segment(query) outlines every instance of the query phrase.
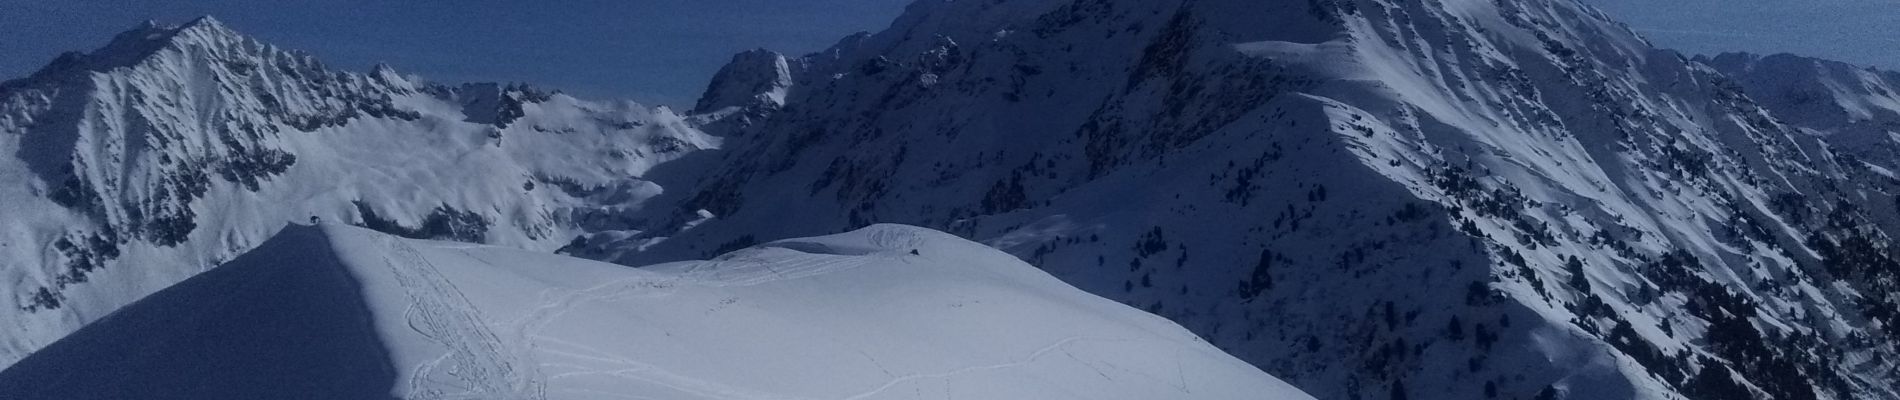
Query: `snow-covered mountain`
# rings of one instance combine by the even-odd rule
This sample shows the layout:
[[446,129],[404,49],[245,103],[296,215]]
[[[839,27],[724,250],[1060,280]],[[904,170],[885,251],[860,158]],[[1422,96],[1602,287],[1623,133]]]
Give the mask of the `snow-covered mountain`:
[[1892,171],[1900,170],[1900,144],[1896,144],[1895,134],[1900,131],[1900,73],[1853,65],[1845,63],[1786,54],[1764,56],[1745,53],[1731,53],[1708,57],[1697,57],[1700,61],[1732,77],[1735,83],[1754,98],[1780,122],[1823,137],[1837,152],[1855,157],[1856,161],[1871,164],[1873,168],[1852,170],[1859,172],[1875,172],[1881,176],[1855,177],[1870,179],[1893,178]]
[[7,307],[0,307],[0,365],[7,364],[90,320],[256,246],[287,221],[329,220],[354,223],[413,237],[444,238],[546,250],[566,244],[577,232],[622,229],[630,222],[613,217],[660,193],[655,166],[720,142],[692,127],[682,115],[629,103],[595,103],[517,85],[478,84],[447,86],[423,83],[381,67],[367,74],[334,71],[305,54],[282,50],[236,34],[209,17],[176,27],[148,25],[126,32],[92,54],[67,54],[31,77],[0,84],[0,205],[0,283]]
[[[1241,357],[1321,398],[1893,398],[1900,380],[1894,361],[1900,264],[1888,243],[1897,223],[1890,181],[1864,179],[1883,169],[1853,160],[1838,139],[1782,123],[1731,78],[1701,62],[1653,47],[1624,27],[1572,0],[1120,1],[1116,0],[924,1],[881,33],[853,36],[819,55],[786,58],[789,68],[728,68],[796,75],[758,98],[778,99],[730,133],[718,171],[639,235],[588,238],[565,251],[632,265],[704,256],[758,242],[890,221],[936,227],[1007,250],[1084,289],[1167,316]],[[731,81],[784,82],[764,76]]]
[[12,399],[237,398],[572,399],[627,398],[704,399],[888,399],[936,397],[1002,399],[1308,399],[1312,398],[1221,351],[1169,321],[1075,289],[1007,254],[942,233],[908,226],[878,225],[843,234],[773,242],[704,261],[673,263],[637,269],[544,253],[497,247],[404,239],[359,228],[326,224],[289,227],[248,254],[126,307],[0,372],[0,392]]
[[326,71],[307,57],[257,44],[209,22],[134,30],[94,54],[65,57],[34,77],[0,85],[0,155],[0,195],[21,206],[4,210],[7,289],[19,305],[2,360],[12,360],[118,307],[253,247],[282,222],[317,217],[399,233],[560,252],[627,265],[702,259],[763,243],[893,222],[936,228],[1006,251],[1083,290],[1168,317],[1218,347],[1320,398],[1900,399],[1900,256],[1890,243],[1900,224],[1893,127],[1897,117],[1893,74],[1811,59],[1736,55],[1694,59],[1660,49],[1576,0],[1023,0],[977,1],[919,0],[886,31],[848,36],[826,51],[798,57],[757,50],[734,56],[690,113],[592,103],[515,86],[427,84],[380,69],[365,75]]

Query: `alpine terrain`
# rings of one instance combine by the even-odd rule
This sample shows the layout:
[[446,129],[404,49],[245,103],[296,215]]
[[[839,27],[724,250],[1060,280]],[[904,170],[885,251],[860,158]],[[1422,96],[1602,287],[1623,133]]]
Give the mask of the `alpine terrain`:
[[15,399],[219,398],[591,399],[606,398],[725,399],[1071,398],[1078,399],[1311,399],[1306,395],[1219,350],[1165,319],[1077,290],[1007,254],[936,231],[880,224],[844,234],[774,242],[704,261],[663,264],[636,269],[539,252],[448,242],[408,240],[360,228],[324,224],[316,227],[292,225],[248,254],[123,308],[28,357],[0,375],[0,391]]
[[33,76],[0,84],[0,187],[0,220],[0,274],[10,307],[1,307],[0,361],[7,363],[138,298],[230,259],[259,244],[286,223],[315,219],[353,223],[410,237],[441,238],[552,251],[585,227],[615,227],[628,221],[607,217],[661,192],[652,179],[657,165],[718,144],[675,112],[627,103],[594,103],[518,85],[475,84],[452,86],[419,83],[383,67],[366,74],[333,71],[306,54],[281,50],[234,33],[215,20],[206,18],[176,27],[148,25],[124,33],[93,53],[64,55]]
[[[450,391],[376,392],[411,397],[540,392],[627,379],[703,397],[1097,397],[1172,398],[1207,394],[1194,378],[1256,397],[1299,396],[1258,371],[1229,367],[1194,336],[1320,399],[1900,399],[1900,250],[1891,246],[1900,224],[1900,74],[1789,55],[1687,56],[1661,49],[1577,0],[918,0],[885,31],[848,36],[824,51],[796,57],[759,49],[734,56],[690,111],[586,101],[521,85],[431,83],[381,67],[366,74],[330,70],[310,57],[243,38],[208,18],[177,27],[141,26],[93,53],[65,55],[35,75],[0,86],[0,260],[9,300],[0,364],[19,375],[99,357],[96,343],[118,343],[173,307],[228,293],[283,307],[316,307],[297,294],[362,303],[367,312],[326,308],[320,325],[393,350],[347,362],[428,367],[384,373],[376,379],[442,383],[434,368],[480,373]],[[1097,302],[942,233],[879,223],[933,228],[1006,252],[1079,289],[1173,320],[1192,335]],[[970,382],[918,371],[1000,363],[1018,366]],[[510,364],[468,361],[435,333],[446,330]],[[1013,314],[1020,295],[1093,311]],[[714,369],[755,345],[783,354],[736,369]],[[588,318],[541,323],[527,307],[587,311]],[[988,311],[979,321],[1022,334],[936,327]],[[676,350],[645,347],[676,327],[693,340]],[[523,249],[386,239],[339,223],[393,234]],[[227,290],[234,278],[288,285],[282,292]],[[405,278],[400,265],[439,265],[447,278]],[[561,346],[586,346],[603,357],[562,364]],[[452,283],[468,297],[401,297]],[[680,288],[616,287],[618,279],[681,282]],[[1044,347],[1070,336],[1143,339]],[[623,270],[536,253],[556,253],[644,268]],[[317,219],[322,229],[293,227],[266,243],[285,223]],[[713,315],[724,295],[745,318]],[[581,325],[629,322],[612,336]],[[777,362],[820,362],[822,369],[783,369]],[[933,244],[891,245],[892,232]]]

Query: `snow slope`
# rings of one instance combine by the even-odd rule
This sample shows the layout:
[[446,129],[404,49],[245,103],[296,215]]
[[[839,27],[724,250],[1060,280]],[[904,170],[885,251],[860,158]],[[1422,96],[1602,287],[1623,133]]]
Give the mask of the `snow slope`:
[[937,231],[898,225],[876,225],[847,233],[773,242],[714,258],[636,269],[536,252],[461,243],[402,239],[357,227],[291,225],[249,254],[137,302],[0,372],[0,397],[18,399],[196,398],[795,399],[982,398],[987,399],[1305,399],[1307,395],[1220,351],[1169,321],[1082,292],[1006,254]]
[[718,143],[669,110],[628,103],[596,103],[518,85],[476,84],[453,86],[426,83],[382,67],[366,74],[330,70],[306,54],[279,49],[235,33],[208,17],[180,26],[145,25],[127,32],[96,52],[67,54],[30,78],[0,83],[0,205],[0,304],[0,365],[7,364],[91,320],[254,247],[286,222],[306,222],[311,218],[356,224],[413,237],[441,238],[549,250],[565,245],[578,232],[625,230],[629,222],[614,216],[662,193],[655,166]]

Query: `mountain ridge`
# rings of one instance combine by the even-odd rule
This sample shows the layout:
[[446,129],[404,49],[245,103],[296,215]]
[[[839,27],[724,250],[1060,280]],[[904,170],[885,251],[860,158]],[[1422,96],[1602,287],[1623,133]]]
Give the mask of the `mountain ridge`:
[[[365,225],[415,237],[438,237],[550,249],[566,244],[569,229],[610,230],[626,223],[610,216],[660,192],[650,179],[655,165],[719,143],[670,110],[631,103],[595,103],[515,85],[447,87],[412,81],[385,67],[362,73],[333,71],[305,54],[283,51],[242,36],[207,18],[182,26],[141,26],[93,55],[62,57],[66,62],[0,92],[6,107],[0,111],[1,196],[10,204],[0,252],[17,265],[0,271],[12,305],[0,314],[23,322],[4,334],[4,359],[11,360],[116,307],[217,264],[263,241],[281,223],[319,218]],[[74,65],[118,65],[88,59],[131,61],[99,71]],[[135,258],[141,267],[119,268]]]
[[604,393],[675,398],[908,398],[936,391],[994,398],[1037,398],[1062,395],[1092,398],[1310,398],[1160,318],[1082,293],[1007,255],[942,233],[907,226],[877,225],[846,233],[774,242],[708,260],[633,269],[537,252],[456,243],[400,239],[354,226],[292,224],[250,253],[133,304],[0,372],[0,392],[27,398],[179,397],[184,398],[597,398]]

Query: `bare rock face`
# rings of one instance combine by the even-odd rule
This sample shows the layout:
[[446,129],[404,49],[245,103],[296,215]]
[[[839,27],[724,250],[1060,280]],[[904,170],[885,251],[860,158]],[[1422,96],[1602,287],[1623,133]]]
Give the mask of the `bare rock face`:
[[704,114],[717,112],[731,108],[743,108],[758,107],[775,108],[783,105],[788,92],[792,88],[794,63],[781,54],[763,49],[758,49],[735,54],[733,59],[715,74],[713,80],[694,108],[694,113]]

